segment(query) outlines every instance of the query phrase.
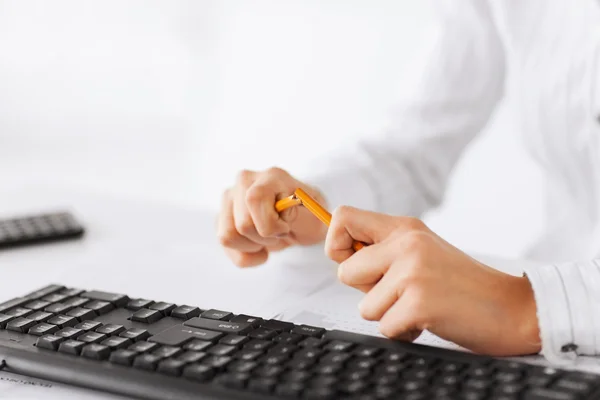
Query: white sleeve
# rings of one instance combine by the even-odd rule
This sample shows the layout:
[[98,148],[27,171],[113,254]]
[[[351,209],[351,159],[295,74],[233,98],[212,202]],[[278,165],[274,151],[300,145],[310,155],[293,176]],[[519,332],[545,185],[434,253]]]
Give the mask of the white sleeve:
[[410,76],[410,87],[402,88],[403,93],[389,128],[384,132],[364,139],[353,148],[325,160],[317,160],[315,166],[324,174],[317,174],[305,181],[321,189],[331,209],[343,204],[394,214],[419,215],[441,202],[449,175],[463,149],[484,126],[502,95],[505,75],[504,52],[487,0],[436,0],[435,8],[439,21],[435,43]]
[[542,343],[542,354],[550,361],[554,363],[570,363],[575,361],[578,355],[600,355],[600,259],[586,262],[577,262],[565,264],[526,268],[525,273],[531,283],[536,301],[538,320]]

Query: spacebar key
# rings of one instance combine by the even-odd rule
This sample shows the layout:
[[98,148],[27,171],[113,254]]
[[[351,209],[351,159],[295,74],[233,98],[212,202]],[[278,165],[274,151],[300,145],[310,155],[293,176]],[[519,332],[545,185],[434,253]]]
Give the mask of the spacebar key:
[[196,328],[200,328],[219,332],[228,333],[243,334],[247,333],[252,329],[250,323],[236,323],[224,321],[207,319],[196,317],[185,322],[184,325]]
[[120,294],[98,291],[87,291],[80,296],[82,297],[94,300],[109,302],[118,307],[123,306],[127,304],[129,300],[128,296]]

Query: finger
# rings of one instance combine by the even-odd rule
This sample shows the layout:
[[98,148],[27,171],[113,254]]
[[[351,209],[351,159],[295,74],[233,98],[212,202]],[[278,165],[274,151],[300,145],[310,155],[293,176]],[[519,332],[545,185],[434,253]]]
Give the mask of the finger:
[[388,271],[379,282],[374,285],[368,292],[360,303],[359,306],[359,312],[364,319],[372,321],[379,321],[384,315],[398,300],[403,290],[399,280],[392,271]]
[[263,264],[267,261],[269,254],[267,250],[263,248],[263,249],[257,252],[251,253],[247,253],[239,251],[234,249],[226,248],[225,251],[227,255],[232,261],[236,265],[240,267],[251,267]]
[[363,248],[341,263],[338,269],[338,277],[341,282],[349,286],[368,290],[380,280],[388,270],[393,260],[393,253],[390,248],[392,242],[384,242]]
[[371,212],[347,206],[340,206],[334,211],[327,237],[331,236],[330,242],[338,250],[351,249],[355,239],[369,244],[376,243],[383,241],[395,228],[397,218],[389,215]]
[[236,186],[232,194],[233,196],[233,206],[234,222],[236,230],[243,236],[256,243],[258,243],[264,246],[273,245],[278,241],[273,238],[264,238],[259,235],[256,229],[254,221],[246,205],[246,193],[255,180],[256,173],[249,171],[242,171],[239,176]]
[[284,191],[281,182],[274,181],[272,176],[265,174],[260,178],[247,190],[245,199],[246,205],[254,222],[257,233],[262,237],[274,237],[288,234],[290,230],[289,224],[281,219],[274,206],[277,200],[278,194]]
[[263,248],[263,246],[250,240],[239,233],[236,228],[233,213],[233,203],[230,190],[227,190],[223,196],[220,215],[219,215],[217,225],[217,236],[220,242],[224,247],[238,250],[242,252],[247,252],[252,253],[257,252]]
[[427,318],[422,309],[417,308],[412,306],[411,301],[409,300],[406,292],[387,310],[380,321],[379,330],[385,336],[394,339],[408,341],[413,341],[419,336],[423,329],[420,325],[420,321]]

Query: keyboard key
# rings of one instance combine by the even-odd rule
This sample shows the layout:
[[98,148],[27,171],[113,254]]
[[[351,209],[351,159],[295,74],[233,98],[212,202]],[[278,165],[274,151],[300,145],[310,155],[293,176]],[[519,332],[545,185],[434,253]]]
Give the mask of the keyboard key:
[[68,306],[72,306],[72,308],[79,307],[81,307],[91,301],[88,299],[83,298],[79,297],[73,297],[61,303]]
[[6,324],[6,329],[12,331],[18,332],[25,333],[32,327],[37,324],[36,323],[36,322],[32,320],[20,317],[10,321]]
[[325,329],[306,325],[301,325],[294,327],[291,331],[292,333],[301,335],[306,336],[315,337],[319,337],[323,335],[325,333]]
[[70,316],[75,318],[80,322],[92,319],[96,317],[96,315],[94,311],[84,308],[82,308],[78,307],[71,310],[66,313],[67,316]]
[[[338,378],[334,376],[324,375],[317,375],[309,381],[309,385],[315,387],[328,387],[332,386],[337,385],[339,380]],[[395,381],[399,379],[396,377],[394,377]]]
[[312,373],[305,371],[290,371],[286,373],[285,373],[282,378],[286,381],[293,382],[303,382],[307,380],[312,377]]
[[344,352],[349,351],[353,346],[354,348],[354,344],[349,342],[338,340],[333,340],[324,347],[327,350],[339,352]]
[[272,393],[273,389],[277,382],[274,378],[251,378],[248,382],[247,387],[250,391],[263,394],[268,394]]
[[108,324],[103,326],[98,327],[95,331],[99,333],[105,334],[110,336],[119,334],[125,330],[124,325]]
[[171,346],[180,346],[194,339],[199,339],[209,341],[215,341],[224,335],[221,333],[179,325],[177,325],[149,338],[149,341]]
[[176,305],[172,303],[161,302],[157,302],[148,307],[148,308],[152,310],[155,310],[160,312],[165,316],[169,316],[170,312],[174,309],[175,309]]
[[28,299],[38,299],[45,296],[58,292],[64,289],[64,286],[52,284],[45,287],[32,292],[25,296],[24,297]]
[[111,351],[109,347],[99,344],[89,344],[84,346],[81,353],[81,356],[92,359],[97,360],[106,360],[109,356]]
[[74,355],[80,355],[83,348],[86,344],[86,343],[80,341],[74,340],[67,340],[59,344],[59,346],[58,351],[64,353]]
[[182,346],[184,349],[194,351],[199,351],[197,352],[203,351],[207,349],[213,345],[213,343],[207,341],[201,340],[194,340]]
[[120,307],[124,306],[128,303],[129,299],[126,295],[112,293],[99,291],[89,291],[82,294],[81,297],[87,298],[92,300],[96,300],[110,302],[116,307]]
[[56,336],[59,336],[68,339],[70,339],[79,335],[83,333],[83,331],[74,327],[68,327],[62,329],[55,333]]
[[102,326],[102,323],[98,321],[92,321],[88,320],[80,323],[74,326],[74,328],[82,330],[88,332],[86,331],[91,331],[96,329]]
[[106,335],[95,332],[85,332],[77,337],[77,340],[80,341],[87,343],[98,343],[105,339],[106,339]]
[[239,359],[248,361],[256,359],[262,356],[264,353],[263,351],[249,350],[243,350],[234,354],[235,357]]
[[182,353],[182,349],[177,347],[169,346],[163,346],[153,351],[152,354],[161,358],[165,358],[174,357]]
[[144,341],[139,341],[135,343],[134,343],[127,348],[138,353],[143,353],[148,352],[157,348],[158,348],[158,344]]
[[183,361],[176,359],[167,359],[159,362],[157,368],[157,372],[159,372],[171,376],[177,376],[181,375],[182,369],[186,365]]
[[[551,387],[563,391],[567,392],[578,393],[581,395],[585,395],[589,393],[594,387],[592,382],[588,382],[581,380],[575,380],[568,378],[561,378],[554,382]],[[597,384],[599,381],[593,382],[593,383]]]
[[232,313],[225,311],[218,310],[214,309],[210,309],[205,311],[201,314],[202,319],[203,318],[214,320],[221,320],[225,321],[232,317],[233,315]]
[[305,358],[295,358],[286,363],[286,367],[292,370],[306,370],[313,366],[316,362],[316,360],[309,359]]
[[124,337],[130,339],[135,342],[140,340],[144,340],[151,336],[150,335],[148,331],[144,329],[134,328],[132,328],[120,333],[119,335],[120,337]]
[[53,350],[57,350],[59,345],[64,339],[64,338],[58,336],[52,335],[45,335],[37,339],[36,343],[36,347],[44,349]]
[[252,361],[247,361],[237,360],[239,361],[234,361],[228,365],[227,370],[231,372],[249,373],[250,372],[259,365],[258,362]]
[[263,320],[263,319],[258,317],[246,315],[244,314],[240,314],[230,319],[230,323],[231,322],[250,324],[253,328],[255,328],[259,327]]
[[23,317],[25,317],[33,313],[33,311],[29,309],[22,307],[17,307],[5,312],[6,315],[10,315],[16,318]]
[[289,356],[285,355],[276,355],[268,354],[259,360],[264,364],[267,365],[276,365],[283,364],[287,361],[289,360]]
[[325,340],[313,337],[308,337],[297,344],[300,345],[298,346],[309,348],[315,348],[320,347],[327,343]]
[[281,365],[262,365],[255,369],[253,372],[254,375],[266,378],[275,378],[280,376],[286,369]]
[[349,360],[352,356],[352,355],[348,353],[334,352],[330,352],[330,353],[322,357],[320,360],[321,363],[344,363]]
[[229,355],[236,351],[236,347],[227,345],[219,344],[217,344],[208,349],[207,352],[210,354],[218,356],[222,356]]
[[23,307],[26,308],[36,311],[39,311],[43,309],[50,304],[49,302],[40,300],[34,300],[24,305]]
[[3,303],[0,303],[0,313],[2,313],[6,314],[8,309],[9,310],[13,308],[21,306],[30,302],[32,300],[28,298],[16,298],[11,300],[10,300]]
[[72,288],[70,289],[65,289],[59,292],[59,293],[68,297],[78,296],[84,292],[84,290],[80,289]]
[[277,336],[277,331],[267,329],[263,328],[258,328],[248,333],[248,336],[251,338],[263,340],[269,340]]
[[200,315],[201,311],[198,307],[194,307],[185,305],[181,305],[183,306],[179,306],[172,310],[170,316],[176,318],[183,319],[187,320],[193,317],[197,317]]
[[294,358],[302,359],[303,358],[314,360],[316,361],[317,359],[325,353],[324,351],[318,348],[305,348],[301,350],[294,354]]
[[77,319],[73,317],[64,315],[58,315],[54,317],[47,320],[48,323],[59,326],[61,328],[63,328],[73,326],[78,323]]
[[302,349],[295,345],[285,344],[278,344],[270,349],[269,350],[269,354],[284,355],[290,355]]
[[104,301],[94,300],[87,302],[83,308],[88,309],[93,311],[98,315],[103,315],[107,313],[115,308],[112,303]]
[[111,353],[109,360],[110,362],[121,365],[129,366],[133,363],[133,359],[139,354],[132,350],[127,350],[121,349]]
[[215,370],[211,367],[206,365],[198,364],[187,365],[183,370],[183,376],[189,379],[200,382],[205,382],[210,380],[215,374]]
[[234,323],[216,320],[207,319],[203,318],[196,317],[184,322],[184,326],[188,326],[220,332],[236,334],[243,335],[251,330],[250,324],[246,323]]
[[55,293],[56,294],[51,294],[43,297],[42,300],[43,300],[49,303],[57,303],[67,299],[69,297],[63,294]]
[[106,346],[114,350],[117,349],[123,349],[127,347],[132,344],[131,340],[126,338],[118,337],[109,337],[101,342],[101,344]]
[[226,356],[208,356],[208,357],[203,360],[202,359],[202,364],[210,366],[217,369],[221,369],[223,368],[233,360],[232,357]]
[[263,321],[260,326],[263,328],[279,332],[289,331],[294,328],[294,324],[292,323],[270,319],[272,320]]
[[375,357],[382,353],[382,349],[375,347],[362,345],[355,349],[354,352],[355,355],[361,357]]
[[276,386],[275,391],[276,394],[281,396],[298,397],[304,388],[302,384],[297,382],[290,382],[286,383],[283,383]]
[[48,306],[43,310],[50,313],[58,314],[62,314],[67,312],[76,307],[74,306],[63,303],[56,303]]
[[142,308],[134,313],[131,318],[132,321],[140,322],[150,324],[155,322],[163,318],[163,315],[159,311]]
[[207,357],[207,354],[203,352],[195,351],[188,351],[178,356],[177,359],[182,361],[187,364],[197,362]]
[[239,347],[250,340],[248,337],[236,335],[227,335],[219,340],[219,343],[227,345]]
[[303,336],[302,336],[298,334],[286,332],[283,332],[274,338],[273,341],[274,341],[278,343],[289,344],[293,344],[297,343],[303,339]]
[[243,348],[247,350],[261,351],[265,351],[271,347],[275,345],[274,343],[269,341],[263,340],[254,339],[244,345]]
[[4,314],[0,314],[0,328],[3,329],[7,326],[5,325],[10,321],[16,317],[13,316]]
[[[28,315],[27,318],[39,323],[41,322],[45,322],[50,318],[54,315],[53,314],[48,312],[42,311],[38,311]],[[0,322],[0,327],[1,325],[1,320]]]
[[214,381],[216,384],[227,387],[237,389],[243,389],[250,377],[250,375],[246,373],[227,373],[216,377]]
[[143,308],[147,308],[154,303],[153,301],[145,299],[134,299],[129,301],[126,307],[126,308],[131,310],[136,311]]
[[158,363],[162,358],[156,355],[152,354],[142,354],[137,356],[136,356],[133,362],[133,366],[137,368],[146,370],[150,371],[154,371],[156,368]]
[[58,331],[59,330],[57,326],[45,323],[40,323],[30,328],[28,332],[29,334],[37,336],[41,336],[47,334],[52,334]]

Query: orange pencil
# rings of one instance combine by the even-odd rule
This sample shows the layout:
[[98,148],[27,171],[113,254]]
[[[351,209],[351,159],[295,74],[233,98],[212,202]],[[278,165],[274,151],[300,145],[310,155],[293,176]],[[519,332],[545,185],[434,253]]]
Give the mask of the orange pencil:
[[[288,208],[298,205],[302,205],[315,215],[321,221],[328,226],[330,226],[332,215],[322,206],[301,188],[297,188],[293,195],[280,200],[276,202],[275,207],[277,212],[280,212]],[[353,244],[353,249],[357,251],[363,248],[364,244],[356,240]]]

